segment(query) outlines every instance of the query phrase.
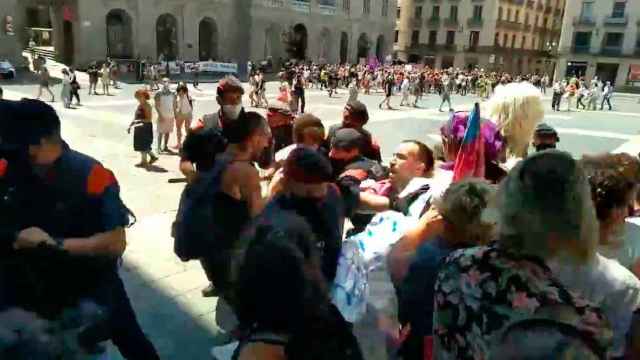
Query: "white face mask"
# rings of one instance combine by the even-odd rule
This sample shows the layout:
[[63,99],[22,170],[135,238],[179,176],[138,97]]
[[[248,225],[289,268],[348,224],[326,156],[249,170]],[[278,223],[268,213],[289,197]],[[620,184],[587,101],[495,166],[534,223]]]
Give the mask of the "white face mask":
[[236,104],[238,105],[223,105],[222,108],[223,113],[226,118],[231,119],[237,119],[242,109],[242,105],[240,104]]

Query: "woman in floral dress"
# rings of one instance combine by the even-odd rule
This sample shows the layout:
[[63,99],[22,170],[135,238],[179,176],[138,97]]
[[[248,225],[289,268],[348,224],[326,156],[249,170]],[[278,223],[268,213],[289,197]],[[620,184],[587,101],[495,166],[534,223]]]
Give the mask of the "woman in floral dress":
[[552,260],[562,262],[584,262],[594,253],[597,245],[597,224],[586,177],[583,171],[567,152],[547,151],[534,155],[519,163],[502,183],[498,195],[496,221],[500,224],[498,241],[488,246],[477,247],[454,252],[440,270],[435,288],[435,310],[433,320],[434,342],[434,359],[489,359],[493,346],[507,326],[517,321],[536,318],[557,320],[572,326],[588,335],[599,352],[605,356],[610,350],[612,333],[602,311],[570,293],[553,275],[546,262]]

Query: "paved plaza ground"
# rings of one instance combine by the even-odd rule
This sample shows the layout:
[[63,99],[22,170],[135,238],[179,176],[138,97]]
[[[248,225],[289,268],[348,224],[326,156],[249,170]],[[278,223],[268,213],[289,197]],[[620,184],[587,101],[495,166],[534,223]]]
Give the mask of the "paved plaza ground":
[[[124,84],[122,89],[113,91],[114,96],[87,96],[87,75],[79,74],[83,106],[73,109],[64,109],[59,99],[60,85],[53,89],[58,101],[53,104],[59,113],[63,124],[63,136],[73,148],[93,156],[113,170],[120,182],[123,199],[138,217],[138,222],[127,232],[128,244],[121,273],[143,328],[158,349],[163,359],[206,359],[214,336],[222,319],[216,320],[223,312],[216,313],[217,303],[216,298],[202,299],[200,290],[208,283],[198,262],[183,263],[174,255],[170,229],[177,207],[179,195],[184,185],[167,183],[169,179],[180,177],[177,155],[162,155],[155,172],[149,172],[132,166],[139,161],[139,154],[133,151],[132,136],[125,133],[137,106],[132,94],[140,86]],[[550,112],[550,97],[545,97],[545,121],[557,129],[561,138],[560,147],[578,157],[585,153],[621,150],[636,154],[640,151],[640,111],[639,98],[631,96],[613,96],[614,111]],[[383,99],[380,93],[359,97],[369,108],[371,120],[367,127],[381,143],[385,160],[389,160],[395,146],[403,139],[417,139],[432,145],[439,141],[439,128],[448,115],[438,111],[439,99],[436,95],[428,95],[420,104],[420,109],[403,107],[395,110],[379,110],[377,104]],[[319,116],[327,126],[341,121],[341,115],[346,99],[346,91],[342,90],[333,98],[328,98],[327,93],[314,89],[307,91],[307,111]],[[216,110],[214,84],[202,84],[201,91],[193,90],[196,117]],[[2,83],[6,98],[34,97],[38,88],[34,85]],[[468,110],[477,99],[472,96],[464,97],[453,95],[455,110]],[[268,100],[275,99],[277,83],[268,83]],[[392,103],[398,105],[400,98],[395,96]],[[112,358],[119,359],[119,354],[113,354]],[[176,142],[172,135],[171,146]]]

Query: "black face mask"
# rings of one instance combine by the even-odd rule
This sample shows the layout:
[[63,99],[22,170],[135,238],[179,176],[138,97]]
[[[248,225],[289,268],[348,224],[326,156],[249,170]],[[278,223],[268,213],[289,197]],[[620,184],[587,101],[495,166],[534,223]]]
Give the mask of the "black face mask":
[[556,149],[556,145],[555,144],[551,144],[543,143],[544,144],[539,144],[534,146],[537,152],[543,151],[549,149]]

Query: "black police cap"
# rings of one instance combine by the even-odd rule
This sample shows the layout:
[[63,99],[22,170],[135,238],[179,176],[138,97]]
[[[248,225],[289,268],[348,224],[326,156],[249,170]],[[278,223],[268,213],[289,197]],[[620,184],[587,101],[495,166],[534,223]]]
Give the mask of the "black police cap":
[[337,131],[332,139],[331,144],[330,144],[332,148],[349,150],[355,148],[362,148],[364,141],[364,136],[358,131],[354,129],[350,128],[342,128]]
[[61,123],[56,111],[49,105],[39,100],[29,99],[23,99],[19,101],[0,100],[0,129],[3,143],[17,145],[26,145],[39,144],[42,138],[48,137],[60,133]]
[[329,160],[316,150],[302,146],[291,151],[284,165],[284,176],[289,179],[302,183],[309,184],[317,184],[331,181],[333,171]]

